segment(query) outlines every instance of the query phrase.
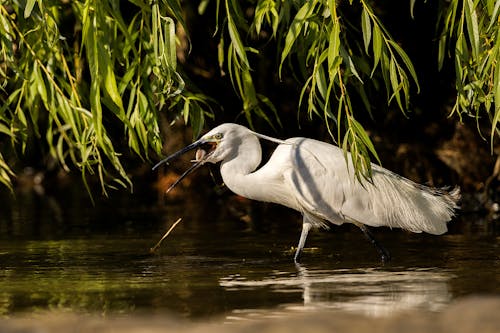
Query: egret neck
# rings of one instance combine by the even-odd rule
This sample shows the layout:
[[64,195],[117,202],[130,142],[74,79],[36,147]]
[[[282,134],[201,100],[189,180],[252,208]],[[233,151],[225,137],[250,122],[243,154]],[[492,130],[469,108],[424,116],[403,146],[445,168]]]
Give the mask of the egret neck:
[[261,185],[263,179],[255,179],[252,175],[261,162],[262,155],[260,142],[257,137],[250,133],[246,133],[238,139],[242,140],[239,145],[233,147],[221,163],[220,171],[225,184],[230,190],[239,195],[255,200],[259,200],[260,196],[260,189],[265,189]]

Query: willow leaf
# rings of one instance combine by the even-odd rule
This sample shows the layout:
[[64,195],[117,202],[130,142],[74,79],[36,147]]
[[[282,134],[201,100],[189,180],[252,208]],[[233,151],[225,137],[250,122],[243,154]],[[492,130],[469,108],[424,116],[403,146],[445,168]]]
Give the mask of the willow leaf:
[[479,34],[478,19],[477,14],[475,10],[474,2],[471,0],[464,0],[464,11],[467,27],[467,31],[469,36],[469,40],[471,44],[471,47],[474,58],[477,58],[480,52],[480,43]]
[[410,0],[410,15],[413,20],[414,18],[414,8],[416,0]]
[[[184,30],[185,31],[189,31],[185,21],[184,19],[184,15],[182,9],[181,4],[179,0],[163,0],[163,2],[173,16],[176,20],[176,21],[180,23]],[[190,38],[188,34],[187,37],[189,42],[190,42]],[[155,2],[154,0],[153,3]]]
[[332,31],[331,31],[328,42],[328,65],[329,71],[333,70],[333,67],[340,53],[340,26],[337,21],[337,23],[333,23]]
[[354,75],[362,84],[363,82],[363,81],[360,76],[352,59],[348,52],[345,48],[341,46],[340,48],[340,52],[341,56],[346,63],[352,75]]
[[362,19],[361,17],[363,39],[364,43],[365,51],[368,55],[369,51],[369,48],[371,40],[372,34],[371,19],[369,13],[368,13],[366,8],[364,7],[362,11]]
[[292,49],[295,42],[300,34],[302,29],[315,6],[315,1],[306,1],[296,14],[293,20],[285,38],[285,44],[284,44],[279,67],[279,75],[281,78],[281,72],[284,61]]
[[184,102],[182,114],[183,114],[184,123],[187,124],[188,124],[190,112],[190,100],[188,99],[187,98]]
[[500,1],[495,1],[495,5],[491,15],[490,22],[490,23],[487,29],[489,32],[493,26],[498,25],[498,22],[497,17],[499,12],[500,6]]
[[383,49],[383,38],[382,33],[377,25],[374,25],[373,32],[373,41],[372,45],[373,51],[374,60],[373,67],[371,74],[371,76],[372,76],[376,69],[379,63]]
[[167,63],[168,68],[175,71],[177,66],[176,47],[175,24],[171,18],[167,17],[165,19],[164,17],[165,25],[164,27],[165,29],[164,35],[165,41],[163,44],[164,48],[163,53]]
[[228,0],[226,0],[227,20],[227,24],[230,37],[233,46],[236,53],[239,57],[243,64],[246,68],[250,68],[250,66],[247,58],[245,49],[240,37],[240,36],[235,24],[229,8]]
[[381,163],[373,143],[363,127],[359,122],[354,119],[351,119],[352,123],[353,128],[354,127],[355,131],[361,140],[361,141],[366,148],[368,148],[369,152],[375,157],[379,164]]
[[394,95],[396,95],[399,89],[399,83],[397,69],[396,62],[393,57],[390,59],[389,72],[389,76],[392,89],[394,93]]
[[120,112],[120,118],[125,117],[124,109],[123,106],[122,99],[119,92],[111,62],[109,60],[106,65],[105,72],[105,81],[104,81],[106,93],[108,94],[115,105],[119,108]]
[[397,43],[392,40],[388,40],[389,43],[392,47],[398,54],[403,61],[408,71],[412,77],[417,87],[417,93],[418,91],[419,93],[420,89],[418,78],[412,62],[406,53]]
[[491,147],[491,152],[493,152],[494,146],[494,137],[496,133],[497,125],[500,120],[500,68],[499,64],[497,64],[494,75],[494,83],[495,87],[494,94],[494,110],[495,110],[492,122],[490,142]]
[[24,13],[24,17],[25,19],[29,17],[30,16],[35,4],[36,0],[27,0],[26,3]]
[[444,62],[446,51],[446,44],[447,40],[446,35],[443,34],[439,39],[438,48],[438,69],[439,71],[442,69]]

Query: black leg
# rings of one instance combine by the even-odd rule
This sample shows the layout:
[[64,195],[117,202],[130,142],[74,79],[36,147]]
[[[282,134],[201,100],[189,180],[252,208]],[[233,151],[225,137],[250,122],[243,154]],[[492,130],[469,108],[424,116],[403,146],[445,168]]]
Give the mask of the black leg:
[[368,227],[362,224],[357,225],[363,232],[365,236],[375,247],[379,253],[381,257],[382,262],[387,262],[391,260],[391,257],[389,252],[382,246],[378,243],[371,232],[368,228]]

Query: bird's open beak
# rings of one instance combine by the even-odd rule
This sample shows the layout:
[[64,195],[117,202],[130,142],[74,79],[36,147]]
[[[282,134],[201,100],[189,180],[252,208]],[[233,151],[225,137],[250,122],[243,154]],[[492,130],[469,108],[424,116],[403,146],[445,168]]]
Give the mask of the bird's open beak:
[[193,163],[190,168],[185,171],[166,191],[165,193],[169,192],[188,175],[197,169],[205,163],[207,159],[211,156],[217,146],[216,142],[209,141],[201,139],[187,146],[171,155],[157,163],[152,169],[153,170],[157,169],[161,165],[169,162],[188,152],[197,148],[195,160],[192,160]]

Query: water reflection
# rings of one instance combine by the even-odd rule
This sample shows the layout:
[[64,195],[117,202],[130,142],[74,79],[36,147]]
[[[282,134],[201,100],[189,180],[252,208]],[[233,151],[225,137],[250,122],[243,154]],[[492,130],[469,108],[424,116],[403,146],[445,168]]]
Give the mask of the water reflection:
[[[386,270],[375,268],[322,270],[324,269],[309,269],[303,265],[296,265],[297,271],[293,273],[275,272],[270,276],[259,279],[248,278],[239,274],[226,276],[220,279],[219,284],[228,291],[270,289],[277,293],[301,292],[303,303],[283,304],[281,311],[298,311],[341,310],[373,316],[385,316],[396,312],[415,309],[422,309],[436,311],[450,302],[452,295],[449,289],[449,281],[454,275],[450,273],[436,268],[421,268],[394,270]],[[251,317],[261,311],[254,309],[237,309],[228,318],[233,320]],[[272,316],[278,315],[275,311]]]

